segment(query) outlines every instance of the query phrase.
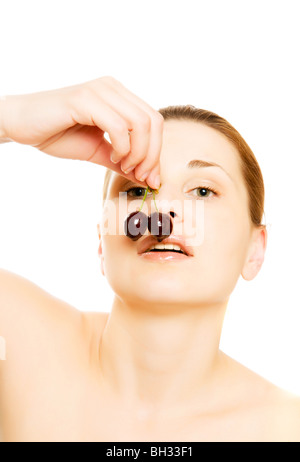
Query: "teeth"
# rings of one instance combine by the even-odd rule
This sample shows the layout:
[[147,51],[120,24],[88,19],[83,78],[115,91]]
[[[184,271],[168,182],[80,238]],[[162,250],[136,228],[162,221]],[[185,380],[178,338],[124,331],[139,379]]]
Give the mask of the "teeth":
[[171,244],[156,244],[149,248],[148,251],[152,250],[153,249],[157,249],[161,250],[165,249],[170,250],[174,250],[181,251],[182,253],[182,248],[181,250],[180,246]]
[[156,244],[158,245],[154,245],[148,250],[155,249],[165,249],[165,245],[161,244]]

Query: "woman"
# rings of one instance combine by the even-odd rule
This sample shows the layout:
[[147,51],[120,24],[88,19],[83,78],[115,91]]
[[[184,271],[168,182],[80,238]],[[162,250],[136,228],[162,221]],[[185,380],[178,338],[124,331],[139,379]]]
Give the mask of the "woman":
[[[55,91],[23,96],[10,96],[0,101],[0,135],[2,140],[29,144],[50,155],[93,162],[109,168],[105,181],[103,218],[113,209],[119,230],[125,222],[130,208],[150,215],[154,197],[150,193],[142,204],[146,187],[159,190],[155,201],[157,209],[172,220],[173,228],[169,237],[159,242],[156,235],[147,231],[134,241],[122,232],[107,232],[105,217],[98,226],[101,269],[115,293],[111,313],[83,313],[50,295],[23,278],[1,269],[0,284],[0,334],[6,341],[6,361],[0,361],[0,407],[3,441],[300,441],[300,400],[284,392],[222,353],[219,348],[222,325],[228,300],[240,275],[247,280],[253,279],[262,267],[266,246],[266,229],[262,224],[264,193],[262,176],[254,156],[240,135],[223,119],[213,114],[190,107],[165,109],[158,113],[110,76],[87,83]],[[153,249],[157,243],[178,245],[174,250]],[[200,205],[201,219],[190,211],[189,204]],[[109,133],[110,143],[103,135]]]

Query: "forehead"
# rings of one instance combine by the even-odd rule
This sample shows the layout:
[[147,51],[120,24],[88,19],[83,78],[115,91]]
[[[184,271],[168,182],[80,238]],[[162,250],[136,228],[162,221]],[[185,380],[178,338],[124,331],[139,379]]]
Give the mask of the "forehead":
[[199,159],[209,162],[213,162],[219,165],[234,178],[242,180],[241,174],[239,153],[232,143],[221,133],[214,129],[199,122],[183,120],[167,120],[164,125],[163,140],[161,154],[161,167],[162,171],[166,169],[175,168],[184,168],[190,160]]
[[[198,159],[207,162],[211,162],[220,165],[231,178],[235,184],[236,187],[244,189],[244,181],[242,175],[240,164],[240,156],[237,150],[231,142],[221,133],[214,129],[199,122],[184,120],[166,120],[164,124],[160,163],[161,176],[166,179],[185,170],[188,163],[192,160]],[[115,172],[113,172],[110,180],[109,191],[115,183],[124,178]]]

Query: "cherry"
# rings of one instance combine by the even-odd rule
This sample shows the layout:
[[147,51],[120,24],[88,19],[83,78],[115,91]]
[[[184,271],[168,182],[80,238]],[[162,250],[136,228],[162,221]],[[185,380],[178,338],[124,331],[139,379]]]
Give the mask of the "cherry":
[[[141,205],[139,210],[131,213],[127,216],[124,222],[124,229],[125,235],[134,241],[139,239],[145,232],[148,226],[149,231],[159,242],[168,237],[172,233],[173,227],[173,223],[171,217],[175,218],[176,214],[175,212],[170,212],[170,217],[169,215],[159,212],[155,201],[155,193],[158,193],[158,190],[152,190],[148,185]],[[153,197],[157,212],[152,213],[148,218],[141,210],[149,190],[153,193]]]
[[137,211],[130,213],[126,218],[124,224],[124,229],[125,235],[134,241],[139,239],[145,232],[147,228],[148,224],[148,218],[145,213],[138,211]]
[[171,235],[173,229],[173,225],[172,220],[169,215],[159,212],[153,212],[148,218],[148,229],[151,234],[156,237],[156,238],[159,242]]

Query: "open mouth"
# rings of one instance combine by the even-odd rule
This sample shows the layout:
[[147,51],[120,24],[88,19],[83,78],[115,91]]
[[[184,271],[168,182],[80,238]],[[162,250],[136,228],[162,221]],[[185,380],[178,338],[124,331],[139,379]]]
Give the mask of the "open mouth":
[[148,236],[144,239],[139,242],[137,248],[138,255],[145,257],[147,260],[160,261],[173,261],[185,260],[185,259],[193,256],[193,252],[192,248],[187,246],[183,237],[174,235],[162,241],[158,241],[154,236]]
[[184,254],[185,253],[180,250],[174,250],[160,249],[162,250],[158,249],[154,249],[146,251],[149,252],[172,252]]
[[187,255],[178,245],[166,244],[157,244],[150,247],[150,248],[145,251],[145,253],[154,252],[171,252],[180,254]]

